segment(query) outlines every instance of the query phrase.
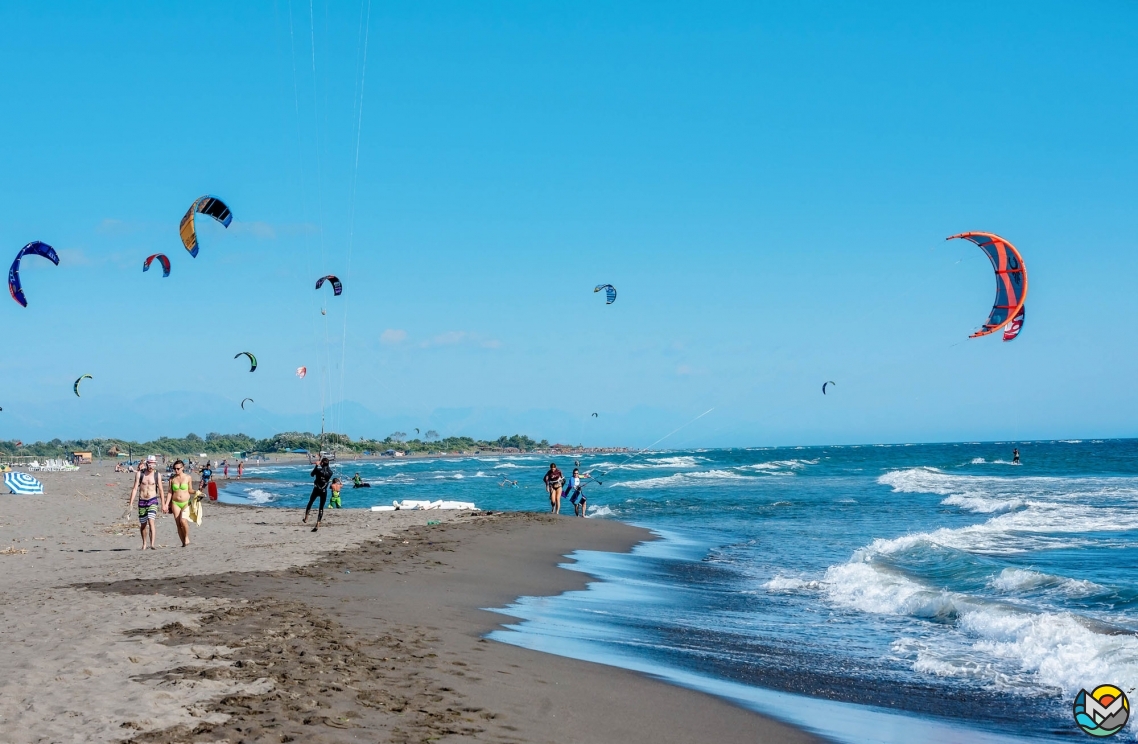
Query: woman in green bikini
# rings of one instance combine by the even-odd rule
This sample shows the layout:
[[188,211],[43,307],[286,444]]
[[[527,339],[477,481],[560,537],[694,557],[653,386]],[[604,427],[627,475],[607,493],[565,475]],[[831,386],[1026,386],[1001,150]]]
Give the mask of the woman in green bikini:
[[185,473],[185,464],[179,459],[173,463],[174,476],[169,481],[171,496],[171,512],[174,517],[179,537],[183,547],[190,545],[189,532],[188,507],[193,495],[192,488],[193,478]]

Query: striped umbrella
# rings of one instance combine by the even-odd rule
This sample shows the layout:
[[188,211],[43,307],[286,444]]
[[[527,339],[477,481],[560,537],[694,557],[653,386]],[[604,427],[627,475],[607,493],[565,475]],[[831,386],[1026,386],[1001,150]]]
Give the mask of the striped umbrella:
[[24,473],[16,472],[4,473],[4,483],[10,490],[12,494],[22,495],[35,494],[43,494],[43,487],[42,483],[33,477]]

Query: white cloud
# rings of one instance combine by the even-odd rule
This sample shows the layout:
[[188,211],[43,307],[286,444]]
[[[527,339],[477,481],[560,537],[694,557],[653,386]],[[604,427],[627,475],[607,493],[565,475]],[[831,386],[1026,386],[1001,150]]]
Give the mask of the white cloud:
[[401,343],[407,339],[407,333],[405,330],[397,329],[385,329],[380,336],[380,342],[386,344],[397,344]]

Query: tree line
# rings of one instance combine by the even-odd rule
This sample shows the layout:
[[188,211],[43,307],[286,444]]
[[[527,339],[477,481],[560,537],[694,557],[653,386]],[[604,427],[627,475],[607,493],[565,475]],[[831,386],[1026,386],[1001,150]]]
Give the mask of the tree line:
[[[264,439],[259,439],[243,434],[210,433],[204,438],[192,433],[180,438],[164,437],[145,442],[111,438],[38,441],[29,445],[17,440],[0,441],[0,454],[10,456],[65,457],[76,451],[91,452],[97,455],[115,457],[118,453],[180,455],[232,455],[236,453],[279,453],[298,450],[304,450],[315,453],[321,451],[320,435],[309,432],[283,432]],[[354,440],[344,434],[326,433],[323,439],[323,451],[366,453],[381,453],[387,450],[420,453],[439,453],[512,448],[523,452],[549,448],[548,440],[537,441],[525,435],[502,436],[492,441],[475,439],[470,437],[439,437],[435,431],[428,431],[424,437],[407,438],[407,433],[396,431],[381,440],[362,438]]]

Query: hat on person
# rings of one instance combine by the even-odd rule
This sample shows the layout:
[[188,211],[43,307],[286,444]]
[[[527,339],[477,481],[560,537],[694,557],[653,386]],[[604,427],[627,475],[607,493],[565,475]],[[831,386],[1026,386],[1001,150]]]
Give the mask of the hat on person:
[[157,457],[155,455],[151,455],[147,457],[147,462],[155,462],[157,461]]

